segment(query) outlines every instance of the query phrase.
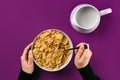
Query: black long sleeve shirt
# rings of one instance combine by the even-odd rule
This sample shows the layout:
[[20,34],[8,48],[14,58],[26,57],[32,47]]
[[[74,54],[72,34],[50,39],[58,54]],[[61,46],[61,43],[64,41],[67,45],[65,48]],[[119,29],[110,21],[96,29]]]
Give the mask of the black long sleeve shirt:
[[[83,79],[84,80],[100,80],[100,79],[93,71],[90,65],[88,64],[85,68],[79,69],[78,70],[81,75]],[[32,74],[29,74],[21,70],[20,74],[19,75],[18,80],[33,80],[33,75],[35,74],[35,70]]]
[[100,80],[100,79],[93,71],[90,65],[88,64],[85,68],[81,69],[78,69],[78,70],[81,75],[83,79],[84,80]]

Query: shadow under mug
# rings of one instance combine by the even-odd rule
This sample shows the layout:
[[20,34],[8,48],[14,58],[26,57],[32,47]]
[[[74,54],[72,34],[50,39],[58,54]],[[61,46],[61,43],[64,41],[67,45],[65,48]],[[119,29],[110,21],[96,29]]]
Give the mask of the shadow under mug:
[[95,7],[93,5],[87,4],[81,4],[77,6],[72,10],[70,17],[70,21],[73,28],[77,31],[83,33],[89,33],[94,31],[98,26],[99,25],[101,16],[108,14],[112,12],[112,9],[110,8],[105,9],[101,11],[100,11]]

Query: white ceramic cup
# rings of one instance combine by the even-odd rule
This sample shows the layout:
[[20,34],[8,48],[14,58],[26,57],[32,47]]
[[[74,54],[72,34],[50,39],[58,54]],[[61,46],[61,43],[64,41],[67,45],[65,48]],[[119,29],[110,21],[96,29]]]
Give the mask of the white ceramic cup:
[[70,17],[70,21],[73,28],[77,31],[83,33],[89,33],[95,30],[98,26],[99,25],[101,16],[108,14],[112,12],[112,9],[110,8],[105,9],[101,11],[98,10],[95,6],[88,4],[81,4],[77,6],[76,6],[71,13]]

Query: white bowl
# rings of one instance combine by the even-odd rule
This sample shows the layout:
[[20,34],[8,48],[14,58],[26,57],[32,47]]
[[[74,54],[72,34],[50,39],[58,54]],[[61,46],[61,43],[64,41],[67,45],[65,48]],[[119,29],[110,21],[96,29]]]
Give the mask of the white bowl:
[[[67,66],[70,62],[72,58],[73,54],[73,49],[68,57],[67,62],[61,66],[61,67],[57,69],[55,68],[56,69],[49,70],[46,68],[42,66],[38,66],[37,62],[36,62],[34,58],[34,61],[38,67],[46,71],[53,72],[61,70]],[[50,30],[55,30],[62,33],[65,37],[66,36],[69,41],[70,48],[74,47],[73,46],[72,42],[69,36],[64,32],[60,30],[56,29],[47,29]],[[37,38],[43,31],[39,33],[35,38],[33,42],[34,45],[34,42]],[[32,47],[32,53],[33,51],[33,45]],[[45,31],[45,30],[44,29],[44,31]]]

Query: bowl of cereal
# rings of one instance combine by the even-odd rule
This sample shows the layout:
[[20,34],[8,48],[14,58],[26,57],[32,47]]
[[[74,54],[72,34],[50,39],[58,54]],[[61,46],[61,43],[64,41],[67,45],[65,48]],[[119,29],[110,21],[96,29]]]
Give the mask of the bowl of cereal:
[[49,30],[45,30],[39,33],[35,38],[33,42],[32,48],[32,52],[34,57],[34,61],[38,67],[44,70],[48,71],[53,72],[61,70],[67,66],[71,60],[72,59],[73,51],[74,50],[67,50],[72,47],[73,47],[72,41],[71,40],[67,34],[60,30],[56,29],[47,29]]

